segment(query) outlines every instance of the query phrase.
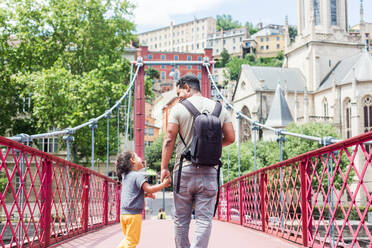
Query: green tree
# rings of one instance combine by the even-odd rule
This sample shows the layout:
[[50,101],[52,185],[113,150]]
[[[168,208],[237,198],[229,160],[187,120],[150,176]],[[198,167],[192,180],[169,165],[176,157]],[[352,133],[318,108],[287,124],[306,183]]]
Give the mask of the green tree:
[[282,66],[284,58],[284,54],[283,56],[282,53],[277,53],[279,54],[275,57],[270,57],[268,58],[260,57],[257,59],[252,55],[248,55],[244,58],[232,57],[232,59],[226,64],[227,72],[228,70],[230,76],[230,80],[237,81],[239,80],[240,71],[241,69],[241,65],[246,64],[253,66],[263,66],[280,67]]
[[[9,121],[18,116],[22,106],[21,96],[26,96],[25,85],[10,84],[11,76],[17,73],[32,78],[30,74],[52,68],[64,68],[73,75],[83,75],[94,70],[99,70],[99,79],[120,84],[128,80],[129,63],[123,62],[122,57],[125,48],[133,38],[134,24],[129,21],[133,7],[129,2],[116,0],[104,2],[98,0],[86,1],[71,0],[63,1],[50,0],[44,1],[21,0],[17,1],[8,1],[6,10],[0,10],[0,40],[1,44],[0,54],[0,81],[1,97],[0,101],[2,113],[6,118],[0,118],[0,133],[4,135],[6,127],[12,129],[10,133],[18,132],[19,128],[24,128],[31,125],[30,129],[22,132],[30,133],[34,121],[27,118],[22,118],[17,122]],[[33,101],[37,99],[37,96],[33,96]],[[34,77],[41,76],[35,73]],[[47,74],[54,73],[43,71]],[[49,125],[48,129],[54,127]],[[48,131],[38,129],[38,131]]]
[[218,31],[225,30],[229,30],[242,27],[241,26],[241,24],[239,21],[235,20],[235,21],[233,20],[231,15],[224,14],[222,15],[217,15],[216,20],[216,30]]
[[[151,145],[146,147],[145,154],[146,161],[149,168],[154,170],[156,171],[160,171],[161,164],[162,148],[164,137],[164,133],[159,135]],[[175,149],[172,156],[172,157],[169,163],[169,170],[172,171],[174,166],[175,160]],[[176,144],[179,143],[177,139]]]
[[224,48],[221,53],[221,55],[220,53],[221,58],[218,62],[217,60],[216,66],[217,68],[221,68],[225,67],[228,62],[230,61],[231,57],[227,50]]
[[254,28],[253,24],[251,22],[247,21],[245,25],[248,29],[250,34],[251,35],[252,35],[258,32],[259,30],[258,28]]
[[288,29],[289,33],[289,37],[291,42],[294,42],[297,35],[298,34],[297,27],[293,26],[289,26],[289,31]]
[[159,71],[158,71],[155,69],[151,67],[147,69],[145,73],[149,78],[153,80],[155,79],[159,79],[160,77]]

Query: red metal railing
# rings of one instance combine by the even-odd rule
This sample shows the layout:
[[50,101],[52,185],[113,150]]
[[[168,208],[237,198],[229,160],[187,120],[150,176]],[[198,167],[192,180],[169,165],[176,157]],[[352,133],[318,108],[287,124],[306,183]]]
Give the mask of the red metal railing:
[[267,167],[240,177],[221,186],[218,213],[219,220],[235,223],[271,234],[278,237],[289,240],[307,247],[372,247],[372,164],[371,160],[372,150],[365,142],[372,140],[372,131],[371,132],[331,145]]
[[45,247],[89,230],[119,221],[120,199],[120,188],[114,180],[86,168],[5,138],[0,136],[0,183],[1,195],[0,230],[0,243],[2,247],[17,247],[30,246]]

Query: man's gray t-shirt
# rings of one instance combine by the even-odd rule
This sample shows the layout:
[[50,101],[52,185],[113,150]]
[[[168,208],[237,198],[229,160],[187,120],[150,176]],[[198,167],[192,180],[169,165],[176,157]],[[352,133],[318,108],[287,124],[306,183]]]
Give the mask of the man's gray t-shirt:
[[122,177],[121,204],[120,214],[140,214],[144,208],[144,192],[142,188],[143,183],[147,182],[145,175],[137,171],[131,171],[126,174],[127,175],[123,174]]
[[[189,148],[192,141],[193,133],[193,118],[191,113],[187,110],[185,106],[178,102],[171,110],[168,122],[169,123],[177,124],[179,127],[179,131],[186,143]],[[202,113],[205,112],[212,113],[215,107],[216,102],[210,99],[204,97],[200,95],[195,95],[186,99],[189,101]],[[186,149],[181,139],[180,138],[177,145],[176,152],[175,165],[174,170],[178,169],[179,162],[182,152]],[[230,115],[225,108],[222,108],[219,118],[221,121],[221,125],[232,121]],[[191,162],[184,160],[183,166],[188,166]]]

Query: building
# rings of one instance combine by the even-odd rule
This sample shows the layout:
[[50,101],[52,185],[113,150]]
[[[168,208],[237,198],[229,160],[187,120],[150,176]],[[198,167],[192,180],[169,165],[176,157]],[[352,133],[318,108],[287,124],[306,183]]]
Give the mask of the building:
[[[282,122],[280,115],[274,115],[269,119],[270,110],[276,108],[278,104],[273,103],[276,90],[279,84],[282,91],[280,98],[288,103],[280,106],[287,106],[286,121],[291,116],[296,123],[312,122],[316,121],[330,123],[339,129],[342,138],[346,139],[372,130],[372,55],[366,51],[364,31],[362,30],[361,35],[349,34],[347,15],[347,0],[320,0],[316,1],[308,0],[299,0],[298,19],[299,17],[298,35],[293,43],[289,42],[288,24],[285,25],[285,59],[283,68],[262,67],[243,65],[241,71],[240,77],[234,92],[233,99],[234,106],[248,116],[255,120],[272,125],[275,128],[285,128],[288,122]],[[240,140],[247,140],[252,138],[249,122],[242,120],[241,125]],[[368,200],[364,191],[359,191],[357,198],[358,204],[365,205]],[[354,162],[357,168],[361,169],[363,158],[359,153]],[[372,171],[368,169],[364,178],[365,182],[372,182]],[[372,183],[365,183],[368,192],[372,192]],[[264,139],[274,139],[261,132],[260,136]],[[361,23],[363,28],[363,6],[361,5]],[[237,127],[239,121],[235,120],[233,125]],[[356,190],[354,186],[350,189],[353,193]]]
[[144,135],[145,135],[144,139],[145,145],[151,145],[159,135],[160,127],[156,126],[155,123],[155,117],[154,119],[151,115],[152,111],[152,104],[148,102],[146,102],[145,105],[145,128]]
[[[160,87],[162,93],[170,90],[173,86],[174,81],[189,73],[196,75],[201,81],[202,75],[201,65],[149,65],[146,67],[151,67],[159,72],[159,80],[155,80],[155,87]],[[153,61],[179,61],[201,61],[205,55],[204,53],[189,53],[175,52],[153,51],[149,51],[147,46],[141,46],[141,52],[144,60]]]
[[252,54],[258,57],[273,57],[277,56],[278,52],[284,51],[285,45],[285,31],[284,26],[271,24],[266,26],[262,29],[253,35],[249,38],[243,40],[242,46],[243,52],[243,57],[247,54]]
[[216,33],[216,23],[215,19],[211,17],[199,19],[196,18],[192,21],[175,25],[171,22],[169,26],[162,28],[138,34],[139,41],[141,45],[147,45],[151,51],[155,51],[178,52],[194,53],[198,53],[203,52],[207,45],[207,37],[209,33]]
[[242,44],[243,40],[248,39],[250,36],[248,28],[245,27],[226,31],[222,30],[219,32],[208,34],[207,41],[208,47],[213,48],[213,57],[218,59],[223,49],[226,49],[229,54],[233,56],[242,57]]

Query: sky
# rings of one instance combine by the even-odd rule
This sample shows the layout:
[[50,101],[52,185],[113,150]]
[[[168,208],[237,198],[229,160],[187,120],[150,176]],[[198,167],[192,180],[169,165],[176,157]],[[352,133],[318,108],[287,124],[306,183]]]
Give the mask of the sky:
[[[288,15],[290,25],[297,25],[297,0],[130,0],[137,6],[134,12],[134,21],[136,25],[137,32],[140,33],[167,26],[168,26],[172,20],[175,24],[191,21],[195,18],[212,17],[216,18],[217,15],[230,14],[234,20],[237,20],[243,24],[248,21],[254,24],[261,22],[265,24],[284,24],[285,16]],[[360,4],[360,0],[348,0],[348,13],[349,25],[352,26],[358,23],[360,19],[359,14]],[[372,22],[372,0],[364,0],[364,19],[368,22]]]

